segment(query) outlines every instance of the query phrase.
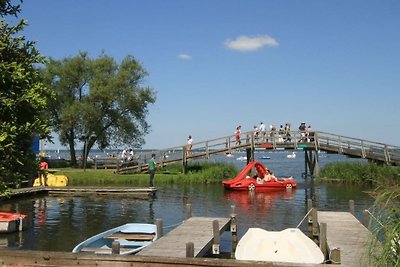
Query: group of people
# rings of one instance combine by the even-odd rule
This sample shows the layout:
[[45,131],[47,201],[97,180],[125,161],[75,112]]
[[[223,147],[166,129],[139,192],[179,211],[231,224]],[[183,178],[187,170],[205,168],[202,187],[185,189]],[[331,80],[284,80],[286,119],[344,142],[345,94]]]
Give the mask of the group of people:
[[[261,121],[259,126],[254,125],[253,130],[254,140],[257,142],[261,141],[262,142],[268,142],[274,140],[277,133],[278,138],[277,142],[281,143],[286,142],[291,142],[292,140],[291,127],[290,123],[281,124],[278,130],[274,124],[269,125],[269,134],[267,134],[267,129],[266,125]],[[310,124],[308,127],[303,121],[299,126],[298,130],[300,133],[300,137],[299,142],[309,142],[313,141],[314,137],[314,133],[312,130]],[[235,141],[236,145],[241,145],[241,126],[239,125],[235,131]]]
[[266,182],[273,181],[278,181],[278,180],[275,176],[272,171],[266,168],[266,172],[264,176],[265,177],[258,177],[257,174],[253,177],[256,178],[257,183],[261,184]]
[[121,154],[122,161],[125,163],[129,161],[131,161],[135,159],[134,151],[131,149],[127,149],[127,148],[123,150]]

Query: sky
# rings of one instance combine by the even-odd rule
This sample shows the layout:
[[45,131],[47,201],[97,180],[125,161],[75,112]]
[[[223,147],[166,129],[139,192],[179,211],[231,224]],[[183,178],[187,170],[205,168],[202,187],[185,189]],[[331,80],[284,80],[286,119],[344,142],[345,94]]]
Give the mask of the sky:
[[262,121],[267,125],[273,124],[277,126],[290,122],[295,130],[303,120],[315,130],[399,146],[400,78],[400,1],[394,0],[373,1],[369,0],[310,0],[306,1],[292,0],[129,0],[37,0],[23,2],[20,17],[29,20],[24,32],[28,40],[37,41],[37,47],[43,55],[57,59],[76,56],[81,51],[87,51],[90,57],[97,58],[103,51],[119,62],[128,55],[133,55],[149,73],[142,85],[153,88],[157,95],[156,103],[150,106],[147,119],[152,131],[145,137],[146,144],[142,148],[161,149],[184,145],[191,134],[194,143],[233,134],[238,125],[242,125],[242,131],[249,131]]

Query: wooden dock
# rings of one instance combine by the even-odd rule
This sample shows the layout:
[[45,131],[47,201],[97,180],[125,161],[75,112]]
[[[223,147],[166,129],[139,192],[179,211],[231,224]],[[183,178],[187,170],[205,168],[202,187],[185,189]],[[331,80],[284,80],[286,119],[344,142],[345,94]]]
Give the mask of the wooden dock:
[[10,198],[15,198],[35,195],[40,194],[56,195],[83,196],[103,195],[114,196],[122,196],[147,197],[151,197],[155,195],[158,190],[154,187],[138,187],[134,188],[118,187],[67,187],[45,187],[32,187],[16,189],[12,189],[11,193]]
[[221,234],[229,228],[231,220],[230,218],[220,218],[198,217],[191,217],[185,221],[179,226],[164,236],[157,240],[152,244],[141,251],[136,255],[143,256],[152,256],[171,257],[186,258],[186,244],[189,242],[193,242],[194,246],[194,257],[202,257],[211,249],[213,241],[213,221],[217,219],[219,226],[219,233]]
[[319,224],[326,223],[326,237],[329,254],[335,251],[340,251],[340,266],[373,266],[368,264],[368,250],[371,241],[374,237],[370,231],[363,225],[349,212],[318,211],[318,220]]

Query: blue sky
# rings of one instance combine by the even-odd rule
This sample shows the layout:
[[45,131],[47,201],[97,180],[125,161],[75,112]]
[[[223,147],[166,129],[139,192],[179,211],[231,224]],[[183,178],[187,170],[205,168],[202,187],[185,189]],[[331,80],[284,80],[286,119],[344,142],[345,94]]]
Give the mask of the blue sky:
[[79,51],[87,51],[92,58],[96,57],[103,51],[118,61],[130,54],[140,61],[149,74],[143,85],[152,87],[157,93],[157,102],[150,107],[148,121],[151,126],[151,133],[146,136],[145,148],[159,149],[183,145],[190,134],[196,142],[233,134],[235,127],[242,124],[242,131],[250,130],[261,121],[268,125],[272,124],[279,125],[288,122],[296,129],[302,120],[316,130],[395,145],[399,145],[400,77],[400,1],[392,0],[379,1],[361,0],[334,1],[230,0],[159,0],[133,1],[113,0],[36,0],[23,2],[21,17],[27,19],[29,24],[24,31],[29,40],[37,40],[37,47],[43,55],[58,59],[77,55]]

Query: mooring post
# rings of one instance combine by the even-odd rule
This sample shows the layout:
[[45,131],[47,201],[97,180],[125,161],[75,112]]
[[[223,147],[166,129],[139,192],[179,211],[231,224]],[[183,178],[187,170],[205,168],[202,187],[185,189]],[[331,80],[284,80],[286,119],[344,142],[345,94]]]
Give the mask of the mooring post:
[[362,223],[367,229],[369,225],[370,217],[368,211],[369,210],[363,210],[363,221]]
[[238,242],[237,229],[237,221],[235,211],[235,205],[231,205],[230,225],[230,229],[232,237],[232,245],[231,258],[234,258],[234,256]]
[[189,258],[194,258],[194,243],[192,242],[187,242],[186,245],[186,257]]
[[354,200],[349,200],[349,206],[350,212],[353,216],[355,213],[355,211]]
[[320,249],[324,255],[324,259],[326,260],[328,259],[327,242],[327,224],[325,223],[321,223],[320,226],[320,230],[319,243]]
[[333,248],[330,252],[330,259],[332,264],[341,264],[341,255],[340,248]]
[[156,219],[157,233],[157,237],[158,239],[162,237],[163,235],[163,220],[161,219]]
[[192,207],[191,203],[187,203],[186,206],[186,219],[188,219],[192,217]]
[[112,254],[120,254],[120,243],[117,241],[113,241],[112,244]]
[[311,213],[312,213],[312,231],[314,238],[314,240],[318,241],[319,231],[318,220],[317,215],[318,217],[317,213],[317,209],[315,208],[314,207]]
[[220,254],[220,239],[219,224],[218,220],[214,220],[212,224],[213,228],[213,241],[212,250],[213,254]]
[[312,208],[312,199],[308,198],[310,199],[307,199],[307,205],[308,221],[308,236],[311,237],[312,237],[313,234],[312,229],[312,216],[311,212]]

